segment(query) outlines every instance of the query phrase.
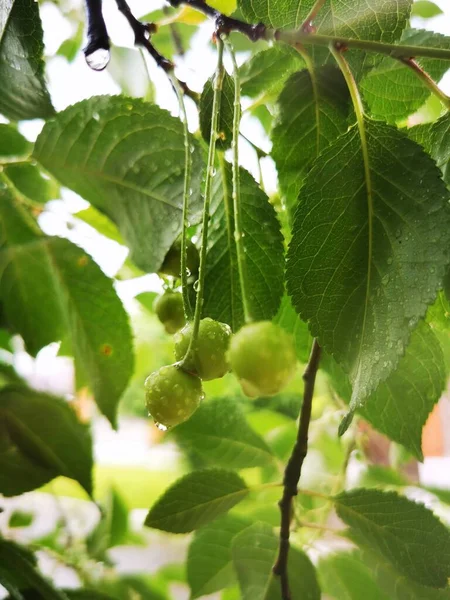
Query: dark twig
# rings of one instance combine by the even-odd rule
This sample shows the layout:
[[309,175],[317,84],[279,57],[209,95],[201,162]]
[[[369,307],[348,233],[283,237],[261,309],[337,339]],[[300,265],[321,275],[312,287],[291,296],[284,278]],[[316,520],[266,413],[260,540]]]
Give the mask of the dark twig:
[[84,50],[85,56],[89,56],[99,49],[109,50],[110,46],[109,38],[102,12],[102,4],[101,0],[86,0],[86,7],[88,26],[88,32],[87,34],[88,42]]
[[247,36],[250,40],[255,41],[263,39],[267,27],[261,23],[255,25],[246,23],[237,19],[232,18],[225,15],[210,6],[203,0],[168,0],[171,6],[176,8],[183,4],[191,7],[211,18],[216,21],[216,29],[215,34],[218,36],[222,34],[226,35],[233,31],[238,31]]
[[165,72],[172,70],[174,67],[173,63],[161,55],[156,49],[150,41],[150,35],[156,31],[156,26],[153,24],[143,23],[136,19],[132,13],[130,8],[125,0],[116,0],[117,6],[120,12],[124,15],[133,31],[135,38],[135,45],[144,47],[154,59],[158,66],[162,68]]
[[288,576],[288,559],[290,543],[290,526],[293,514],[292,500],[298,493],[298,485],[304,460],[307,454],[308,446],[308,433],[310,423],[315,382],[321,355],[321,349],[318,342],[314,340],[308,364],[303,375],[304,385],[304,394],[296,442],[286,467],[283,482],[284,488],[282,497],[279,503],[281,518],[280,538],[278,555],[272,572],[280,578],[281,591],[283,600],[291,600]]
[[[146,49],[153,58],[158,66],[162,68],[167,73],[174,71],[174,64],[158,52],[151,42],[150,39],[152,33],[156,32],[157,28],[155,24],[149,23],[143,23],[134,17],[129,6],[125,0],[116,0],[117,7],[127,20],[134,33],[136,46],[140,46]],[[190,89],[185,82],[178,80],[179,85],[185,94],[196,101],[198,100],[198,94]]]

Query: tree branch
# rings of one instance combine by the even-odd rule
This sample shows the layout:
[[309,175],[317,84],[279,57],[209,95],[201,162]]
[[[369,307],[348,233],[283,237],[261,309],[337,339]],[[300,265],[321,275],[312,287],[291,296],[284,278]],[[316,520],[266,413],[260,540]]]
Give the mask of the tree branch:
[[304,394],[296,442],[286,467],[283,482],[284,488],[282,497],[279,503],[281,518],[280,538],[278,555],[272,572],[280,578],[281,591],[283,600],[291,600],[287,568],[290,543],[290,526],[292,518],[293,509],[292,505],[293,499],[298,493],[298,485],[304,460],[307,454],[308,446],[308,433],[310,423],[315,382],[321,355],[321,349],[318,342],[314,340],[309,360],[303,376],[304,384]]

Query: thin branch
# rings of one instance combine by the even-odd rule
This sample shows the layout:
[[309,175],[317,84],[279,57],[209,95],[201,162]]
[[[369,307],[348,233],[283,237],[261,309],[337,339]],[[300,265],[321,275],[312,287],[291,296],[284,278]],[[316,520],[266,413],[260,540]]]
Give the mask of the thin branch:
[[160,54],[152,44],[149,39],[150,35],[156,31],[156,26],[152,24],[142,23],[133,15],[129,6],[125,0],[116,0],[116,2],[118,9],[125,17],[134,33],[135,39],[135,45],[144,47],[154,59],[158,66],[167,71],[172,70],[174,66],[173,63]]
[[432,79],[428,73],[422,69],[418,63],[412,58],[407,59],[405,58],[401,58],[400,61],[411,69],[418,77],[431,91],[442,103],[450,111],[450,97],[445,94],[439,87],[436,82]]
[[[116,0],[117,6],[120,12],[124,15],[133,31],[135,38],[135,45],[140,46],[146,49],[155,61],[157,65],[167,73],[173,72],[174,68],[174,64],[169,60],[159,53],[150,40],[151,34],[156,31],[156,25],[149,23],[143,23],[135,18],[126,0]],[[186,83],[178,80],[179,85],[185,94],[198,102],[198,94],[189,89]],[[173,80],[174,75],[169,78]]]
[[318,342],[314,340],[309,360],[303,376],[304,384],[304,393],[297,438],[286,468],[283,482],[284,488],[282,497],[279,503],[281,518],[280,538],[278,555],[272,572],[280,578],[281,591],[283,600],[291,600],[288,576],[288,564],[290,528],[293,510],[293,499],[298,493],[297,487],[300,479],[302,467],[308,450],[308,434],[311,416],[315,382],[321,355],[321,349]]
[[317,34],[314,31],[306,32],[299,30],[290,31],[272,30],[267,30],[264,36],[265,39],[271,39],[281,41],[293,46],[299,42],[306,45],[323,46],[328,46],[332,44],[345,48],[355,48],[363,50],[367,52],[372,52],[381,54],[396,58],[427,57],[446,60],[450,60],[450,49],[433,48],[433,47],[392,44],[382,42]]

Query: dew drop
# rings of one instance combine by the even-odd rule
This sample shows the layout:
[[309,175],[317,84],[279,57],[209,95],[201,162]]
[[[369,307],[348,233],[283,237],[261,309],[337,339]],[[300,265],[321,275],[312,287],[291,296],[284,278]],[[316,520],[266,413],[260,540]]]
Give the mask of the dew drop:
[[167,431],[168,429],[168,427],[162,424],[155,421],[155,425],[159,430],[163,431]]
[[193,285],[194,290],[197,292],[199,289],[200,284],[199,280],[196,280]]
[[103,48],[99,48],[88,54],[85,55],[86,62],[91,69],[96,71],[100,71],[106,68],[109,62],[110,58],[110,53],[108,49]]

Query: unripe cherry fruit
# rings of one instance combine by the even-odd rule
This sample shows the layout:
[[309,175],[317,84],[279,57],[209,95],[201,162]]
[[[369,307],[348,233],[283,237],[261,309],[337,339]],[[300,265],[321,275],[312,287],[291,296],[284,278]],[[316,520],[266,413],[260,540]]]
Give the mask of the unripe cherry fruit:
[[183,301],[181,293],[168,290],[156,298],[153,304],[153,308],[159,320],[164,326],[167,333],[173,334],[179,330],[184,326],[186,321],[184,313]]
[[[207,381],[223,377],[230,369],[227,357],[227,352],[232,333],[230,328],[227,324],[216,321],[210,318],[200,320],[198,337],[194,348],[192,348],[190,354],[183,363],[183,367],[188,371],[196,374],[203,380]],[[175,356],[178,361],[182,361],[188,350],[192,335],[193,326],[190,322],[180,331],[174,336],[175,350]]]
[[171,365],[162,367],[148,376],[145,382],[146,405],[149,413],[160,429],[168,429],[188,419],[196,410],[204,397],[201,380],[196,376],[186,372],[177,365]]
[[[160,269],[160,273],[177,278],[181,278],[181,239],[177,239],[173,244],[166,255]],[[200,261],[198,249],[189,239],[186,245],[186,266],[191,275],[196,275],[198,271]]]
[[272,395],[277,394],[289,381],[294,376],[296,365],[296,354],[292,337],[279,326],[269,321],[262,321],[243,326],[231,339],[228,357],[232,370],[240,381],[243,390],[246,395],[252,397]]

